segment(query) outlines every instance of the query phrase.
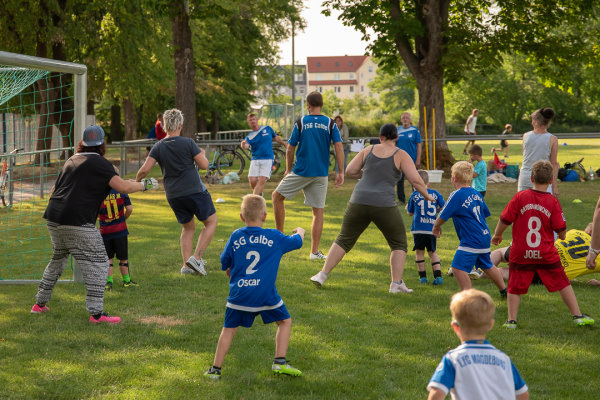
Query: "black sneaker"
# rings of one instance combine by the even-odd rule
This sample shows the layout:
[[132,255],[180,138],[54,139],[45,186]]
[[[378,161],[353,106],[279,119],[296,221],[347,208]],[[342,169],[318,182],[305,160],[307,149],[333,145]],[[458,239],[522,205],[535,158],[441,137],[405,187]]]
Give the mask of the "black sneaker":
[[111,291],[112,289],[112,284],[114,283],[110,282],[107,282],[105,286],[105,291]]
[[216,369],[212,367],[211,366],[203,375],[209,379],[220,379],[221,377],[221,371],[220,369]]

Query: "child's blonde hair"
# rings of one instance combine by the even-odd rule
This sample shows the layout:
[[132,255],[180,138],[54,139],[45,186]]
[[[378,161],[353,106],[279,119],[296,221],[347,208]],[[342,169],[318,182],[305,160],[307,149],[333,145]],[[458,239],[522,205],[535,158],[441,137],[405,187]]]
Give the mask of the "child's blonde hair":
[[265,199],[261,196],[253,194],[249,194],[244,196],[242,201],[241,208],[241,213],[246,221],[255,222],[261,221],[263,217],[266,213],[266,203]]
[[472,180],[474,168],[472,164],[466,161],[459,161],[453,165],[451,169],[452,175],[458,181],[465,184],[470,184]]
[[539,160],[533,164],[532,169],[532,177],[534,182],[540,184],[548,184],[552,183],[553,175],[553,166],[549,161]]
[[476,289],[469,289],[454,294],[451,300],[450,307],[451,312],[454,319],[458,324],[462,332],[467,334],[484,335],[488,332],[491,327],[495,312],[495,306],[491,297],[486,293]]
[[427,185],[429,182],[429,176],[427,171],[425,170],[420,169],[417,171],[420,177],[422,178],[423,182]]

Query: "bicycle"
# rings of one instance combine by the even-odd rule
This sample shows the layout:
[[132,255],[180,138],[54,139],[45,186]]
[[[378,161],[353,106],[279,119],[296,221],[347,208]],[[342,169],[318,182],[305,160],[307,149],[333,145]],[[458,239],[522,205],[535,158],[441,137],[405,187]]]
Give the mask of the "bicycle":
[[17,148],[6,155],[5,154],[2,165],[2,170],[0,174],[0,198],[2,202],[3,206],[7,206],[7,197],[8,199],[8,205],[12,207],[13,187],[13,182],[11,179],[11,170],[15,168],[16,163],[15,158],[15,154],[25,149],[19,149]]
[[[213,155],[212,161],[209,165],[207,175],[211,175],[216,171],[221,176],[227,175],[230,172],[236,172],[239,177],[243,173],[247,159],[250,161],[252,157],[250,153],[239,145],[224,147],[220,152],[218,148]],[[277,147],[273,147],[274,158],[271,175],[274,175],[279,171],[282,160],[285,164],[285,152],[281,149]]]

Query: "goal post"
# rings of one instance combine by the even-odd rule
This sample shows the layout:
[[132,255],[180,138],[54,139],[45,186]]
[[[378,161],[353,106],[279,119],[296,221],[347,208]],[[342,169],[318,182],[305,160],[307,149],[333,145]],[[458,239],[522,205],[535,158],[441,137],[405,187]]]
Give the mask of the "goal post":
[[[6,164],[4,175],[7,184],[2,190],[3,197],[7,198],[6,205],[0,202],[0,283],[36,283],[40,281],[44,268],[52,256],[52,245],[43,217],[49,196],[49,188],[53,186],[64,161],[63,154],[71,152],[82,137],[86,124],[87,100],[87,66],[80,64],[0,51],[0,169]],[[65,281],[83,282],[81,273],[73,261],[73,272],[65,271]]]

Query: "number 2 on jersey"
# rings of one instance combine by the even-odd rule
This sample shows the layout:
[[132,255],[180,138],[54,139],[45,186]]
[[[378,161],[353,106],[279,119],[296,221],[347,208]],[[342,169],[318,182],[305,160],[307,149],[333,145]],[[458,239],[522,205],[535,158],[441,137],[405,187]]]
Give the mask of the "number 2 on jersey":
[[246,270],[246,274],[249,275],[254,273],[258,271],[254,269],[254,268],[259,261],[260,259],[260,255],[258,251],[249,251],[246,255],[246,259],[248,260],[253,259],[249,266],[248,266]]

